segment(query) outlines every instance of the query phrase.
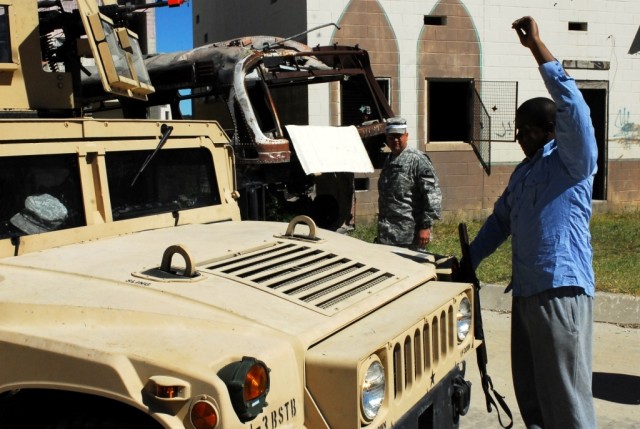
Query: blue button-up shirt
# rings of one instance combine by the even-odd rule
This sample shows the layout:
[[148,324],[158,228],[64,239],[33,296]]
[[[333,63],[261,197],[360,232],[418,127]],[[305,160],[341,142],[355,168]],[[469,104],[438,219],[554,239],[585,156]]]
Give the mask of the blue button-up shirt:
[[573,79],[567,75],[557,60],[541,65],[539,69],[547,88],[557,107],[555,138],[538,151],[533,158],[522,161],[515,169],[504,192],[495,204],[493,213],[488,218],[471,244],[471,262],[474,269],[511,235],[512,239],[512,292],[514,296],[531,296],[549,289],[565,286],[581,286],[589,296],[594,296],[595,289],[590,228],[593,177],[597,170],[597,147],[589,109]]

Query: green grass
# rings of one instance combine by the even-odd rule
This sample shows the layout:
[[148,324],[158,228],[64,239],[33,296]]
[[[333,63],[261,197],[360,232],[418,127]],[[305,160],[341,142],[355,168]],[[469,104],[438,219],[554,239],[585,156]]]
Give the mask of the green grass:
[[[594,267],[596,279],[596,289],[603,292],[621,293],[640,296],[640,225],[640,211],[616,214],[606,213],[593,215],[591,224],[592,242],[594,250]],[[510,240],[505,243],[492,255],[483,261],[477,272],[478,277],[483,283],[507,285],[511,275],[511,248]],[[439,254],[460,256],[460,249],[457,226],[460,220],[453,219],[437,222],[434,231],[434,239],[427,250]],[[366,241],[372,242],[376,234],[375,225],[358,225],[350,235]],[[470,239],[475,236],[481,225],[481,221],[466,221]]]

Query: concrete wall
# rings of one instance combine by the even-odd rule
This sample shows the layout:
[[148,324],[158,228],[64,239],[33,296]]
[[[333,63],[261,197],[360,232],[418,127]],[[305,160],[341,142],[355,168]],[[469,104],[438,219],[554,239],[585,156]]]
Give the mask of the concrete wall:
[[305,2],[301,0],[237,0],[233,1],[203,0],[191,0],[193,11],[193,19],[194,45],[199,46],[210,43],[232,39],[243,36],[264,35],[287,37],[303,32],[307,29],[306,8]]

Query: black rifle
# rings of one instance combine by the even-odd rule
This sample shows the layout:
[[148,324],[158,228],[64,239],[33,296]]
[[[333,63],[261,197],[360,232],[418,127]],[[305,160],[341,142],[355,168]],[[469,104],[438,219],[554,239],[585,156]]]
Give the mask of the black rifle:
[[[472,283],[474,288],[474,338],[482,341],[480,345],[476,348],[477,362],[481,377],[482,388],[485,395],[486,404],[488,413],[492,411],[492,406],[496,408],[500,424],[503,428],[508,429],[513,426],[513,420],[511,411],[501,395],[493,388],[493,384],[491,379],[487,372],[487,356],[486,341],[484,336],[480,300],[480,283],[471,264],[470,247],[466,223],[460,223],[458,228],[462,254],[460,270],[462,274],[462,280]],[[504,425],[496,400],[510,419],[509,425]]]

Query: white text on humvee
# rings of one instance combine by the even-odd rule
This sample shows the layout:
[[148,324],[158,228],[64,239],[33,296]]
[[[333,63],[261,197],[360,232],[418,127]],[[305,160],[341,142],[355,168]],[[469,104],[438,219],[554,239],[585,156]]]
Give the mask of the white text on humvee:
[[[135,34],[123,27],[119,14],[128,7],[115,4],[98,7],[94,0],[78,0],[78,9],[65,12],[60,1],[0,0],[0,428],[17,428],[251,428],[455,428],[469,405],[470,385],[464,379],[464,361],[479,343],[473,336],[473,285],[448,281],[450,276],[430,255],[366,243],[316,227],[308,218],[300,217],[288,224],[239,220],[233,153],[228,138],[215,121],[102,120],[83,117],[78,81],[83,68],[78,55],[95,58],[106,91],[141,99],[154,91],[140,64]],[[59,46],[41,54],[42,37],[56,32]]]

